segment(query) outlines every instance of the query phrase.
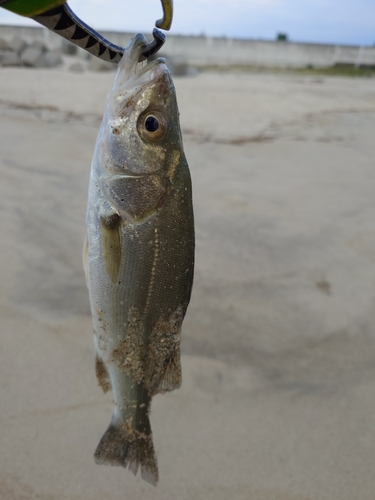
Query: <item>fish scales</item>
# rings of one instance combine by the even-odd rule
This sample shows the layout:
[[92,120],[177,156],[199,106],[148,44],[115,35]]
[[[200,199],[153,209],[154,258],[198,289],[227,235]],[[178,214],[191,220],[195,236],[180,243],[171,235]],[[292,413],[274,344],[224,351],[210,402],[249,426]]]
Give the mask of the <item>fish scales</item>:
[[156,394],[173,390],[181,385],[180,344],[181,327],[190,298],[193,279],[194,255],[194,224],[190,173],[183,149],[175,91],[170,74],[162,59],[150,62],[142,68],[138,63],[139,56],[147,41],[142,35],[136,35],[131,41],[119,66],[98,136],[91,168],[87,215],[87,240],[84,251],[84,263],[93,319],[97,377],[104,392],[113,389],[115,408],[112,419],[95,452],[96,463],[125,466],[136,474],[139,467],[143,478],[154,485],[158,480],[158,470],[149,418],[151,399]]

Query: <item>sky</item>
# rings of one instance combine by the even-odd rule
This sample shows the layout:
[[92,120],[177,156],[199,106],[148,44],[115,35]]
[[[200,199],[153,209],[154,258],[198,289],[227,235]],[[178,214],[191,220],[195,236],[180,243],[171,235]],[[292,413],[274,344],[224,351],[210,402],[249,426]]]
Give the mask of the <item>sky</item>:
[[[174,16],[171,33],[242,38],[249,38],[273,40],[278,32],[287,33],[291,41],[364,45],[375,45],[375,0],[174,0]],[[83,21],[96,29],[150,33],[156,20],[162,16],[161,0],[69,0],[70,7]],[[37,25],[32,21],[12,14],[0,8],[0,24],[22,24]]]

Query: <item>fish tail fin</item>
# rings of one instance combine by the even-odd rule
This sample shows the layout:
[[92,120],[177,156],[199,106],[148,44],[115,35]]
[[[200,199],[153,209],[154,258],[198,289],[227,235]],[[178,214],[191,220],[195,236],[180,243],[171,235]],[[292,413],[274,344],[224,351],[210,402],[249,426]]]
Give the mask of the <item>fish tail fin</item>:
[[139,466],[141,467],[141,477],[149,483],[156,486],[158,479],[158,467],[149,420],[147,416],[147,422],[144,420],[144,428],[139,430],[132,427],[129,420],[119,426],[113,420],[101,439],[94,455],[96,463],[101,464],[128,467],[136,476]]

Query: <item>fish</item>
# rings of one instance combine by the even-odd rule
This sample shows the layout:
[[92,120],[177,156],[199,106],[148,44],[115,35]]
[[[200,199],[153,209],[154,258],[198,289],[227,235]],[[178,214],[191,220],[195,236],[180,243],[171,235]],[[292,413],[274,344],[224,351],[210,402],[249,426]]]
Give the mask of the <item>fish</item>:
[[154,485],[158,482],[159,474],[149,417],[152,397],[173,390],[181,386],[180,340],[182,323],[190,300],[193,281],[195,240],[191,177],[183,146],[175,88],[169,71],[162,57],[143,65],[138,63],[139,57],[147,42],[143,35],[137,34],[132,38],[119,65],[97,138],[91,167],[86,221],[87,235],[84,252],[84,264],[92,314],[96,355],[96,372],[99,383],[105,393],[112,389],[115,407],[110,424],[97,446],[94,457],[98,464],[123,466],[136,474],[140,467],[142,479]]

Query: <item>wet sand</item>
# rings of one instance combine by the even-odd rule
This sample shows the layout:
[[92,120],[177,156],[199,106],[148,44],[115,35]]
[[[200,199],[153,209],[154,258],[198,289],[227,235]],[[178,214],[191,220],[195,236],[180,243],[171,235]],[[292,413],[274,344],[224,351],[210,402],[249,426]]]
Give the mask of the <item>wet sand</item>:
[[124,469],[95,465],[92,454],[111,418],[113,407],[111,396],[102,394],[95,377],[91,319],[81,259],[89,169],[98,127],[114,74],[85,73],[81,75],[59,70],[0,69],[0,277],[0,500],[98,500],[107,499],[196,500],[374,500],[375,487],[375,228],[375,93],[374,80],[262,74],[234,75],[205,74],[176,81],[186,151],[193,178],[197,241],[195,287],[182,334],[183,385],[180,390],[153,398],[151,420],[161,479],[156,489]]

